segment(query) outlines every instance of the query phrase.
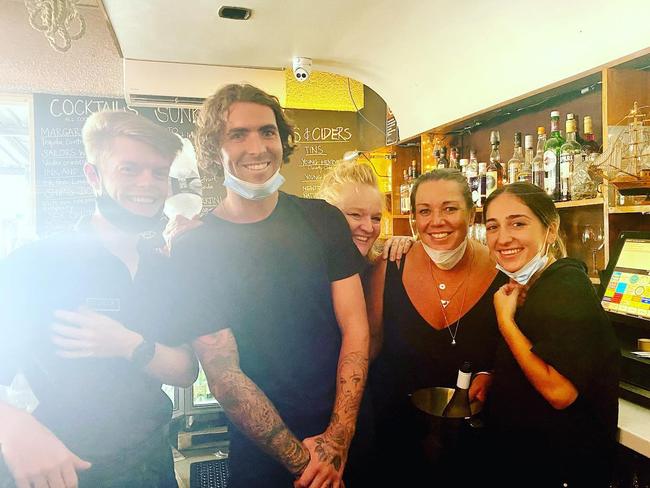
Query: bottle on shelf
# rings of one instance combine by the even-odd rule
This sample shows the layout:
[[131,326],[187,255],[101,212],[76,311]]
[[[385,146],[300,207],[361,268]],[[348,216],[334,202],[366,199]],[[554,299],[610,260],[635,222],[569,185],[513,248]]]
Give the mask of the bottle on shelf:
[[538,138],[536,152],[532,162],[533,180],[533,184],[545,190],[545,179],[544,156],[544,148],[546,141],[546,132],[544,127],[538,127],[537,132]]
[[500,160],[499,146],[500,144],[500,136],[499,131],[496,130],[491,132],[490,140],[492,148],[490,156],[490,161],[486,169],[486,198],[495,190],[503,186],[503,167]]
[[583,149],[576,139],[576,127],[574,118],[567,118],[566,125],[566,132],[567,138],[560,148],[560,183],[559,200],[564,201],[571,200],[572,176],[574,164],[581,164],[582,157],[581,153]]
[[400,213],[405,214],[409,213],[409,207],[407,203],[410,198],[410,179],[409,175],[410,171],[410,166],[409,170],[403,169],[403,181],[400,187]]
[[468,178],[468,172],[467,174],[469,161],[465,158],[461,158],[459,162],[459,169],[464,177]]
[[471,372],[471,363],[466,361],[462,365],[458,372],[456,386],[452,396],[442,413],[442,417],[457,418],[469,418],[472,416],[469,397],[469,391],[472,373]]
[[432,164],[432,168],[435,169],[439,167],[439,162],[441,153],[439,148],[434,150],[434,160]]
[[556,201],[560,199],[560,148],[565,141],[560,132],[559,126],[560,112],[555,110],[551,112],[551,133],[545,144],[544,151],[544,163],[545,173],[544,188],[548,195]]
[[440,151],[440,159],[439,157],[437,168],[449,168],[450,164],[446,154],[447,152],[446,146],[443,146]]
[[518,181],[519,174],[523,165],[523,159],[521,132],[515,132],[514,141],[514,146],[513,155],[511,159],[507,162],[507,179],[508,183],[513,183]]
[[478,184],[476,206],[478,207],[482,207],[487,197],[487,176],[486,172],[487,168],[487,163],[483,162],[478,163],[478,176],[477,180]]
[[[574,114],[570,114],[575,122],[576,134],[576,140],[582,147],[586,141],[581,137],[580,132],[579,120],[580,118],[578,114],[572,113]],[[569,113],[568,115],[567,113],[567,119],[568,117]]]
[[419,175],[418,171],[417,164],[416,160],[412,160],[411,165],[411,174],[412,180],[415,180]]
[[591,116],[585,116],[583,120],[584,132],[584,143],[582,144],[584,156],[588,158],[594,154],[600,153],[600,149],[595,139],[595,135],[593,132],[593,125]]
[[478,166],[478,162],[476,156],[476,150],[474,149],[470,149],[470,154],[468,166],[468,172],[474,172],[477,176],[479,171]]
[[533,174],[532,163],[534,156],[533,140],[533,136],[529,134],[526,134],[524,139],[525,141],[524,147],[525,147],[524,157],[524,161],[516,181],[532,183],[533,181]]
[[449,165],[450,168],[455,169],[460,169],[459,165],[458,156],[458,150],[456,146],[452,146],[450,150]]

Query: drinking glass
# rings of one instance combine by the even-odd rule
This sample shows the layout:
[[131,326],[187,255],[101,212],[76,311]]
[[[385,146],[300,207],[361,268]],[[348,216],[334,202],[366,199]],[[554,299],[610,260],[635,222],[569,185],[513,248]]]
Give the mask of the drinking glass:
[[596,277],[598,276],[597,263],[597,253],[604,247],[604,235],[602,226],[598,225],[587,224],[583,226],[583,229],[581,235],[581,241],[591,250],[592,256],[592,275]]

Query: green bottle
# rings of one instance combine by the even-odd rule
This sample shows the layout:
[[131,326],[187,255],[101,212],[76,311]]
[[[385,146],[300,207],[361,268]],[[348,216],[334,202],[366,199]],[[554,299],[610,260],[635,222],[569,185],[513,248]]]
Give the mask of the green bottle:
[[582,146],[576,141],[576,124],[574,119],[567,119],[566,124],[567,141],[561,146],[560,153],[560,200],[566,201],[571,199],[572,180],[574,165],[581,166],[582,154]]
[[551,133],[544,146],[544,167],[545,173],[544,188],[548,195],[555,200],[560,200],[560,150],[565,141],[560,132],[559,127],[559,122],[560,116],[559,111],[555,110],[551,112]]

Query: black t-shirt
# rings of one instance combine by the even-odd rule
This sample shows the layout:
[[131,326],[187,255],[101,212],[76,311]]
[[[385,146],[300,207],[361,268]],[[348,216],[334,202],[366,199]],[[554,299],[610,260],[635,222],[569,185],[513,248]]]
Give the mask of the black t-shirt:
[[526,463],[546,472],[553,470],[560,476],[583,475],[611,462],[611,450],[617,427],[619,362],[620,350],[614,332],[585,272],[583,263],[567,258],[557,261],[547,268],[529,290],[524,305],[516,314],[515,321],[522,332],[532,343],[532,351],[570,381],[578,391],[578,399],[564,410],[555,410],[529,382],[503,340],[498,349],[493,385],[490,396],[491,419],[499,437],[510,451],[526,457]]
[[[175,268],[176,299],[182,320],[176,328],[184,341],[225,328],[231,328],[237,342],[241,369],[264,391],[294,434],[301,439],[322,432],[329,422],[336,389],[336,374],[341,338],[332,303],[331,282],[359,273],[366,264],[352,241],[348,224],[339,210],[321,200],[308,200],[280,193],[277,205],[269,217],[259,222],[246,224],[228,222],[212,214],[206,215],[202,226],[184,235],[173,247],[172,262]],[[258,449],[233,432],[231,440],[233,450],[232,463],[241,462],[241,442],[252,452]]]
[[124,264],[100,244],[85,221],[78,231],[60,235],[28,245],[18,250],[0,264],[0,382],[9,383],[16,372],[22,370],[39,401],[34,415],[49,428],[76,454],[90,461],[109,461],[116,453],[145,441],[171,418],[171,402],[161,389],[161,384],[122,358],[99,358],[65,359],[56,355],[50,328],[55,310],[74,310],[82,305],[111,317],[150,340],[175,345],[159,328],[156,307],[151,305],[164,272],[166,258],[159,256],[147,242],[141,240],[139,268],[134,280]]

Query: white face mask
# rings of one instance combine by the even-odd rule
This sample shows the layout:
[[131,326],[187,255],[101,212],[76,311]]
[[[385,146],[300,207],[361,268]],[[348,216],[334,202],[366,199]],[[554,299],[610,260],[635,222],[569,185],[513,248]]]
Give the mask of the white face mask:
[[549,260],[548,251],[548,245],[545,252],[544,249],[550,228],[548,229],[542,247],[539,251],[530,261],[517,271],[513,272],[510,272],[504,269],[501,265],[497,263],[496,268],[521,285],[526,285],[534,274],[545,267]]
[[467,236],[456,249],[441,251],[435,250],[423,243],[423,247],[425,251],[438,268],[445,270],[448,270],[454,267],[463,257],[467,246]]
[[224,186],[232,190],[242,197],[248,200],[261,200],[267,198],[276,192],[285,181],[285,179],[280,173],[280,167],[268,180],[263,183],[253,183],[247,182],[236,177],[229,172],[224,164]]

